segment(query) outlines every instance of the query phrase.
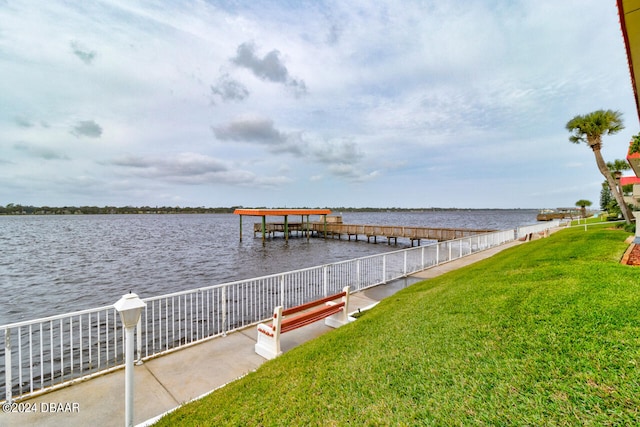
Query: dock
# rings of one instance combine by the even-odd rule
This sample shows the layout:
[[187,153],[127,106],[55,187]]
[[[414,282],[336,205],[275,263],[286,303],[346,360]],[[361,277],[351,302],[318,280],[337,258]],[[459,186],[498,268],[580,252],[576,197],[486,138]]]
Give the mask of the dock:
[[[446,241],[497,231],[493,229],[440,228],[407,226],[344,224],[341,216],[334,216],[328,217],[330,210],[326,209],[237,209],[234,213],[240,215],[240,240],[242,240],[242,215],[260,216],[262,221],[253,225],[254,238],[261,234],[263,241],[281,234],[287,240],[291,237],[300,236],[308,238],[313,237],[328,237],[341,239],[344,235],[349,241],[353,237],[356,242],[360,235],[369,242],[378,243],[378,238],[386,239],[387,244],[397,244],[397,238],[409,239],[412,248],[416,243],[419,247],[421,240],[434,241]],[[266,216],[283,216],[285,221],[277,222],[266,222]],[[299,222],[290,222],[288,217],[297,215],[303,219]],[[320,215],[322,220],[313,222],[309,220],[310,215]]]
[[321,224],[315,223],[311,225],[313,235],[318,235],[323,232],[332,237],[337,236],[339,240],[342,236],[346,236],[350,241],[352,236],[356,242],[359,236],[364,236],[370,242],[377,243],[377,238],[385,238],[388,244],[392,243],[397,244],[397,238],[404,238],[409,239],[413,248],[415,242],[419,246],[421,240],[436,241],[441,241],[452,240],[497,231],[489,229],[440,228],[404,226],[372,225],[365,225],[334,223]]
[[[291,230],[289,226],[289,216],[301,216],[301,223],[294,223],[294,228],[301,229],[304,227],[307,231],[306,236],[310,238],[310,215],[320,215],[323,219],[322,223],[326,224],[328,215],[332,212],[328,209],[306,209],[290,209],[286,208],[282,209],[251,209],[239,208],[234,210],[234,214],[239,215],[240,221],[240,241],[242,241],[242,233],[243,235],[242,222],[243,216],[257,216],[261,217],[261,225],[259,224],[263,242],[265,241],[269,230],[271,230],[269,233],[273,236],[276,231],[281,231],[287,241],[291,234]],[[276,216],[285,218],[282,223],[271,223],[267,224],[266,219],[267,216]],[[256,225],[254,225],[254,234],[255,236]]]

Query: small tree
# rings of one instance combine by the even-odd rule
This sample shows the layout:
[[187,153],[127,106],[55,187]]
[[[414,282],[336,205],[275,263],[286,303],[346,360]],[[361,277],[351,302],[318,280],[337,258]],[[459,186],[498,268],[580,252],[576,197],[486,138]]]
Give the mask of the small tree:
[[601,210],[609,212],[609,207],[611,204],[612,200],[612,196],[611,191],[606,181],[603,181],[600,196],[600,208]]
[[583,218],[586,218],[587,217],[586,212],[586,207],[591,206],[592,204],[592,202],[588,200],[580,199],[582,200],[578,200],[575,204],[576,206],[581,208],[581,214]]
[[629,154],[640,153],[640,134],[637,134],[632,137],[631,143],[629,149]]
[[629,164],[626,160],[617,159],[612,162],[607,162],[606,165],[614,179],[617,188],[620,193],[623,197],[624,201],[624,192],[620,184],[620,180],[622,176],[622,170],[628,170],[631,168]]

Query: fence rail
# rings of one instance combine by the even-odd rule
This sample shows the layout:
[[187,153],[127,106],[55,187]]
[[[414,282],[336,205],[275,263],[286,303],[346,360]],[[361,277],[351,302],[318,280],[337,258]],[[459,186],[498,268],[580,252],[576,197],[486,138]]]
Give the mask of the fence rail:
[[526,236],[531,234],[542,233],[549,229],[559,227],[563,224],[567,225],[570,221],[558,219],[555,219],[548,222],[535,224],[536,225],[522,226],[517,229],[516,234],[518,239],[525,238]]
[[[144,360],[261,322],[271,317],[273,306],[291,307],[335,293],[347,285],[355,292],[401,278],[430,267],[513,241],[517,230],[506,230],[467,237],[278,274],[206,287],[144,299],[146,305],[136,331],[136,356],[138,360]],[[0,326],[0,387],[4,387],[4,397],[7,402],[28,398],[124,366],[124,333],[119,316],[112,305],[98,308]]]

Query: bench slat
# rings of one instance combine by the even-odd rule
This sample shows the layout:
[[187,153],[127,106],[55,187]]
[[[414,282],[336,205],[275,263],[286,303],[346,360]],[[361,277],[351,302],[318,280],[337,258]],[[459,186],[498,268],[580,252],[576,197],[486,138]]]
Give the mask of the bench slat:
[[345,296],[345,292],[340,292],[342,293],[335,294],[319,300],[317,300],[304,304],[284,310],[282,311],[282,315],[285,316],[302,311],[303,311],[308,309]]
[[299,315],[283,319],[281,325],[281,333],[287,332],[295,329],[315,322],[329,316],[337,313],[344,309],[344,301],[333,305],[327,305],[311,311],[305,312]]

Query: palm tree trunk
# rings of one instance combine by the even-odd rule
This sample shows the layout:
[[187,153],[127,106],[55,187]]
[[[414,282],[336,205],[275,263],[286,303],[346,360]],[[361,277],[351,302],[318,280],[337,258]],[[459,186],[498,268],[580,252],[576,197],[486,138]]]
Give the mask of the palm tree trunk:
[[624,201],[624,199],[620,191],[619,191],[615,181],[604,161],[598,144],[592,147],[596,160],[597,165],[600,171],[607,181],[611,191],[619,205],[623,216],[627,224],[631,224],[631,214],[628,207]]

